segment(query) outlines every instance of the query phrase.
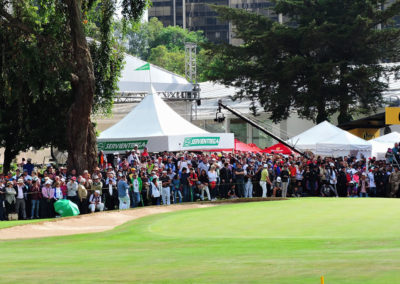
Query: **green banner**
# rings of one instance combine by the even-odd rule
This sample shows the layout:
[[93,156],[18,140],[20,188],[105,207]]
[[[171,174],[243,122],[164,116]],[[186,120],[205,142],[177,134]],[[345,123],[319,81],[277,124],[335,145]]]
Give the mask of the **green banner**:
[[220,141],[220,137],[188,137],[184,139],[183,147],[188,147],[207,146],[218,146]]
[[107,151],[131,151],[135,145],[138,145],[138,149],[142,149],[147,145],[148,141],[149,140],[140,140],[136,141],[128,141],[108,142],[98,142],[98,150]]

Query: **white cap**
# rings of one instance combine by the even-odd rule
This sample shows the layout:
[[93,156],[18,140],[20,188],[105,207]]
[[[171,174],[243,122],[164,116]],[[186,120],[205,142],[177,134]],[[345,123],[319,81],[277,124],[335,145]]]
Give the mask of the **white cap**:
[[264,164],[263,166],[264,168],[268,168],[268,164]]

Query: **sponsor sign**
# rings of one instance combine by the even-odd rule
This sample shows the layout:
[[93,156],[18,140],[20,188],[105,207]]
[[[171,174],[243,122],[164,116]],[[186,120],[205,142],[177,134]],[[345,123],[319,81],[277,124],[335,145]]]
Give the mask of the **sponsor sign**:
[[385,110],[385,123],[390,125],[391,124],[400,124],[400,107],[386,107]]
[[107,151],[130,151],[133,149],[134,145],[138,145],[138,149],[142,149],[147,145],[148,141],[149,140],[140,140],[136,141],[128,141],[108,142],[98,142],[98,150]]
[[186,137],[184,140],[183,147],[189,147],[208,146],[218,146],[220,141],[220,137]]

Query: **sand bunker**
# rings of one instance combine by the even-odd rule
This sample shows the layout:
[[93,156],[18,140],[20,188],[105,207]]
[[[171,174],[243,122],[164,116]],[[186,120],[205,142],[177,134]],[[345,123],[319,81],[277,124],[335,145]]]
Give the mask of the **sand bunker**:
[[126,222],[150,215],[176,211],[195,208],[201,208],[213,206],[212,204],[185,204],[183,205],[157,206],[143,207],[135,209],[119,211],[110,211],[65,218],[60,218],[49,221],[47,221],[6,228],[0,230],[0,240],[13,239],[23,239],[47,237],[100,232],[112,229]]

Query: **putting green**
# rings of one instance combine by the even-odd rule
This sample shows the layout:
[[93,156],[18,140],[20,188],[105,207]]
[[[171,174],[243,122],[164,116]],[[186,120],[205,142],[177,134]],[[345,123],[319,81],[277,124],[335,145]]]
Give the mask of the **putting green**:
[[[286,238],[299,239],[303,238],[326,239],[353,239],[394,238],[399,237],[400,219],[400,205],[399,200],[393,199],[384,200],[380,199],[317,199],[312,198],[308,199],[297,199],[284,202],[262,202],[230,205],[229,209],[223,206],[187,212],[166,215],[156,221],[149,226],[149,231],[163,236],[193,238]],[[199,231],[199,224],[203,225]],[[387,210],[383,206],[388,206]]]
[[58,282],[124,282],[196,283],[320,283],[320,276],[325,275],[325,283],[397,283],[400,278],[400,199],[357,199],[305,198],[284,201],[234,204],[155,215],[136,220],[104,233],[25,240],[0,242],[0,261],[1,273],[0,282]]

